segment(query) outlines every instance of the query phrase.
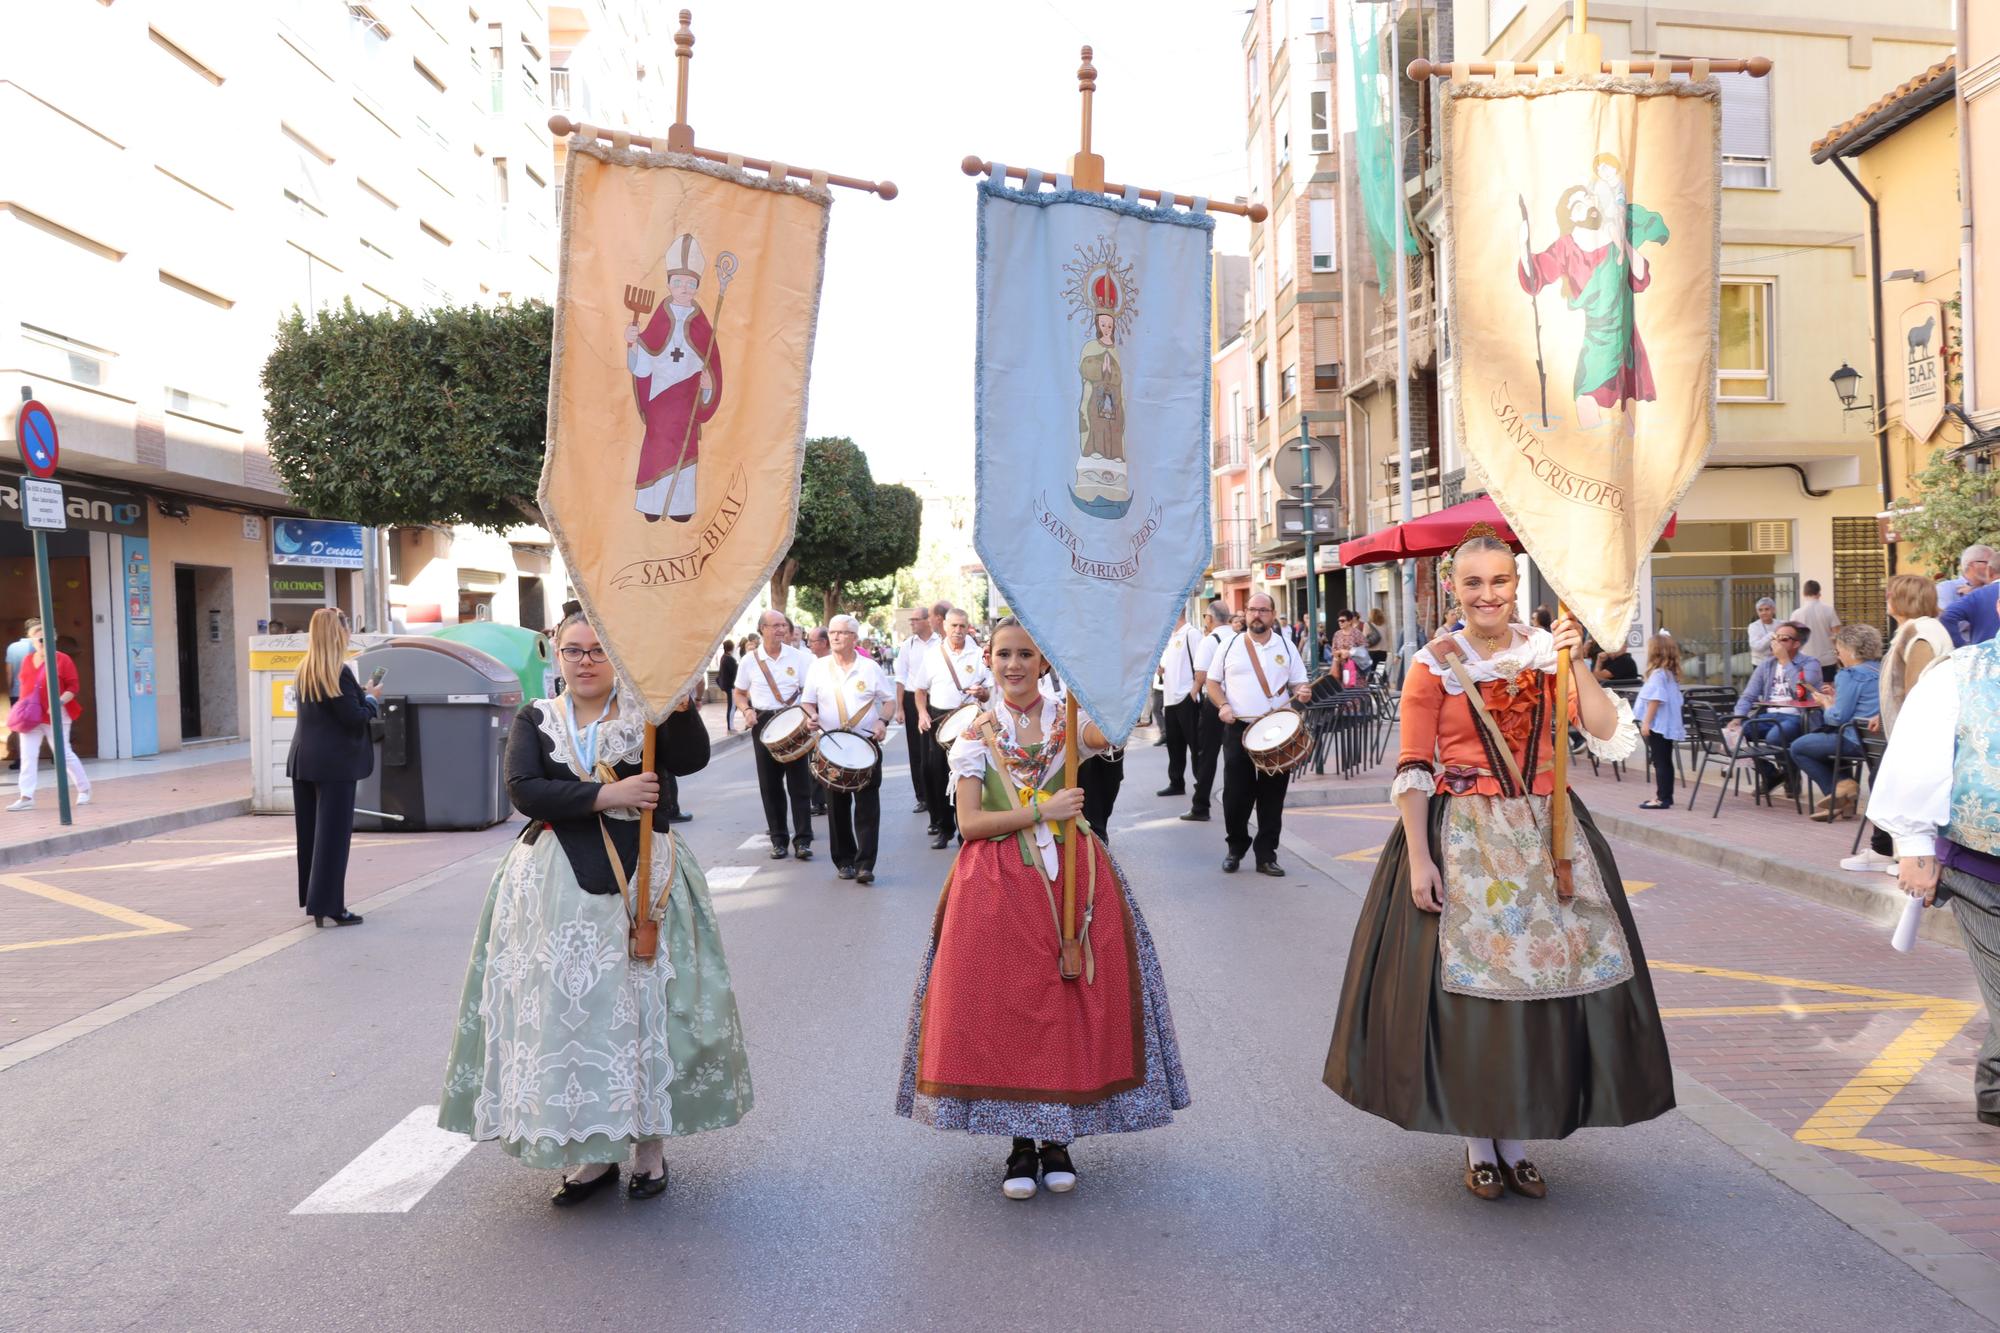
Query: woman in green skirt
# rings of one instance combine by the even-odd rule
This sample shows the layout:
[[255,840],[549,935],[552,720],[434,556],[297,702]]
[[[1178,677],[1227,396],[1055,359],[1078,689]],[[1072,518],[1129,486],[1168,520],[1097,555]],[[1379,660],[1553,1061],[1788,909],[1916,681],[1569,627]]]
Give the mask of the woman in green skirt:
[[[653,833],[649,916],[658,922],[658,949],[649,961],[631,956],[640,813],[658,806],[658,774],[640,771],[646,717],[640,704],[620,688],[596,633],[578,609],[570,609],[555,635],[566,693],[525,706],[514,720],[506,757],[510,797],[531,822],[496,871],[473,943],[438,1123],[477,1140],[492,1139],[529,1166],[566,1170],[552,1202],[568,1207],[617,1182],[619,1163],[632,1156],[631,1198],[656,1198],[667,1185],[663,1138],[734,1125],[753,1105],[746,1050],[718,928],[703,874],[692,853],[669,829]],[[657,767],[681,777],[705,767],[710,749],[702,719],[685,703],[659,730]]]

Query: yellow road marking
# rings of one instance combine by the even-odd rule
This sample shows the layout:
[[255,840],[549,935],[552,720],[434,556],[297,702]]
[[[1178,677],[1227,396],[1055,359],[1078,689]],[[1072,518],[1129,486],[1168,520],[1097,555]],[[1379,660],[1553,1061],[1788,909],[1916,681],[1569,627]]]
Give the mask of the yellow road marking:
[[1866,1129],[1980,1011],[1974,1002],[1852,985],[1696,965],[1653,962],[1652,969],[1857,997],[1849,1003],[1746,1005],[1661,1010],[1663,1018],[1853,1012],[1919,1011],[1914,1020],[1794,1133],[1799,1142],[2000,1185],[2000,1164],[1942,1154],[1863,1136]]
[[1625,879],[1620,881],[1628,898],[1656,886],[1656,882]]
[[1334,859],[1344,861],[1365,862],[1375,858],[1383,851],[1383,845],[1375,845],[1336,855]]
[[151,915],[43,883],[23,875],[0,875],[0,884],[62,904],[102,916],[135,928],[127,931],[0,945],[0,952],[11,952],[112,939],[131,938],[186,931],[190,928]]

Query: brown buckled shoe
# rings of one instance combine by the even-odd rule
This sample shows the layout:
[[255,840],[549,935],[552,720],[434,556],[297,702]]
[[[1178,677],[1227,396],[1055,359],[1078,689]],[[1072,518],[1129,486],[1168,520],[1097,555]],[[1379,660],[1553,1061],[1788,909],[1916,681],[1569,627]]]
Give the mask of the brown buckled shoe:
[[1547,1192],[1546,1182],[1532,1162],[1524,1160],[1517,1163],[1501,1165],[1500,1171],[1507,1189],[1528,1198],[1540,1199],[1545,1197]]
[[1464,1183],[1469,1192],[1481,1200],[1492,1201],[1500,1199],[1505,1191],[1500,1169],[1496,1164],[1488,1162],[1467,1165],[1464,1171]]

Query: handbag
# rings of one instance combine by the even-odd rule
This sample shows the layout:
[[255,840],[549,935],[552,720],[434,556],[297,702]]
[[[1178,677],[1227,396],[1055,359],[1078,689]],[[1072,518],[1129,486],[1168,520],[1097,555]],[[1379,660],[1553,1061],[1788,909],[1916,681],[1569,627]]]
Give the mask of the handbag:
[[29,732],[46,725],[48,721],[45,690],[38,688],[27,693],[14,702],[7,716],[7,726],[10,731],[18,733]]

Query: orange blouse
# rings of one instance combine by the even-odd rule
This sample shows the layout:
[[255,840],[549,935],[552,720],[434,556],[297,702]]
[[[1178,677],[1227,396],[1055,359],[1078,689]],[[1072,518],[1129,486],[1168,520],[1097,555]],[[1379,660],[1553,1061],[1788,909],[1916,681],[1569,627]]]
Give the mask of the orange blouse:
[[[1398,775],[1417,768],[1432,774],[1438,791],[1457,795],[1476,794],[1494,796],[1513,794],[1513,784],[1502,761],[1493,753],[1471,703],[1464,695],[1446,691],[1445,680],[1420,661],[1407,674],[1401,697]],[[1536,795],[1552,792],[1554,672],[1529,666],[1510,679],[1479,682],[1483,700]],[[1572,686],[1568,711],[1572,726],[1579,720],[1577,694]]]

